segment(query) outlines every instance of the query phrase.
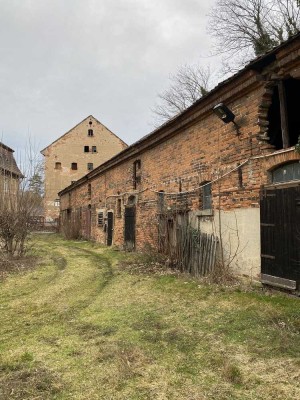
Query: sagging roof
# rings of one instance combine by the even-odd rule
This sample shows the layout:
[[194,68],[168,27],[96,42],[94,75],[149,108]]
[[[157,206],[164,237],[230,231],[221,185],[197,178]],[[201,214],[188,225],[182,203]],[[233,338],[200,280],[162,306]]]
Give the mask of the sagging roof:
[[276,56],[279,51],[300,39],[300,32],[299,32],[271,50],[263,55],[257,57],[251,61],[244,67],[233,75],[220,83],[205,95],[200,98],[188,108],[160,126],[131,145],[78,180],[58,193],[59,196],[79,185],[110,168],[131,157],[135,154],[134,150],[144,143],[156,137],[166,129],[176,124],[186,115],[192,110],[198,107],[202,103],[203,103],[209,98],[216,94],[222,88],[230,84],[248,71],[253,71],[260,72],[269,65],[276,60]]
[[15,175],[17,177],[21,178],[24,176],[23,175],[18,167],[15,159],[13,153],[15,151],[1,142],[0,143],[0,167],[1,171]]

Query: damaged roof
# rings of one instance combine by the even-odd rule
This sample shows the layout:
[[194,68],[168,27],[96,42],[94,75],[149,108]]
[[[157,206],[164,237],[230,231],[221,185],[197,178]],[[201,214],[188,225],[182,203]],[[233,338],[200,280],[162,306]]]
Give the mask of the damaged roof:
[[0,167],[1,171],[4,171],[12,174],[18,177],[23,177],[23,175],[18,167],[15,159],[13,153],[15,151],[1,142],[0,143]]

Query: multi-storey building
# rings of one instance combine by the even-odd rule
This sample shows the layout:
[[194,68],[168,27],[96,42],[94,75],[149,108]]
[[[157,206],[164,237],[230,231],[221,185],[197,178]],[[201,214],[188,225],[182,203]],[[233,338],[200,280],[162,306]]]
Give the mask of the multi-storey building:
[[59,214],[59,201],[58,192],[101,164],[127,147],[127,145],[93,116],[89,116],[41,151],[45,158],[45,187],[44,204],[46,221],[55,221]]

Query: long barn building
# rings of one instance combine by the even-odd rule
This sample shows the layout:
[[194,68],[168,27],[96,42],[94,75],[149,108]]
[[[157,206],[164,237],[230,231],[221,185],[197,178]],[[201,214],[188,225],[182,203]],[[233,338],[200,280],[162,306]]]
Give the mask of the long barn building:
[[[300,282],[300,156],[297,144],[300,136],[300,35],[295,36],[270,52],[254,60],[236,74],[219,85],[182,113],[147,136],[130,146],[60,192],[62,222],[80,221],[83,236],[109,245],[113,244],[128,249],[142,250],[149,245],[167,253],[175,264],[190,263],[189,270],[197,274],[206,273],[190,261],[191,257],[200,259],[202,257],[202,263],[209,261],[209,269],[218,259],[237,273],[259,278],[264,282],[295,289]],[[186,243],[199,249],[184,260]],[[202,238],[211,240],[203,248]],[[206,261],[199,252],[207,251]]]

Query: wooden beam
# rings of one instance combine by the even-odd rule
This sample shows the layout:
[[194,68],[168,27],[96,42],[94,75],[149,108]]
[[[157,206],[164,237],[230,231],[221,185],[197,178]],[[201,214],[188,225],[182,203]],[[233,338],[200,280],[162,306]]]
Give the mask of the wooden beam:
[[280,103],[281,129],[282,133],[283,148],[287,148],[290,147],[289,134],[288,123],[287,110],[286,93],[284,85],[284,83],[282,80],[278,82],[279,99]]

